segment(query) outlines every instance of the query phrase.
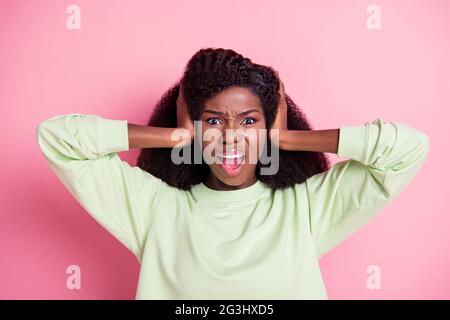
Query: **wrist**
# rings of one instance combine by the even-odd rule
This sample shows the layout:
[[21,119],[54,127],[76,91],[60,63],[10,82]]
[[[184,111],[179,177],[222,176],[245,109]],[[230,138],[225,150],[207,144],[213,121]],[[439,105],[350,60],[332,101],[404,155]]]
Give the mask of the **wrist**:
[[188,145],[193,141],[194,137],[194,132],[184,127],[179,127],[175,128],[170,128],[170,130],[168,134],[168,140],[167,147],[172,148],[176,147],[179,148]]
[[270,136],[271,144],[276,147],[280,149],[286,149],[289,145],[289,130],[285,129],[274,128],[270,129]]

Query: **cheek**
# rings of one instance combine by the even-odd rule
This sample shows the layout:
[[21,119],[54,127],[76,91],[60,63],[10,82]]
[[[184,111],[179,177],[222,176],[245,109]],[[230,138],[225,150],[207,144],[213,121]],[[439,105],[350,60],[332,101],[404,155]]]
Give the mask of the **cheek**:
[[215,154],[214,150],[218,147],[220,146],[221,138],[221,133],[218,129],[212,128],[205,128],[202,132],[202,136],[197,138],[201,139],[202,150],[213,155],[215,155]]
[[251,164],[256,164],[258,160],[261,156],[263,152],[266,141],[267,132],[265,127],[261,127],[254,130],[250,134],[246,134],[246,151],[248,151],[247,161]]

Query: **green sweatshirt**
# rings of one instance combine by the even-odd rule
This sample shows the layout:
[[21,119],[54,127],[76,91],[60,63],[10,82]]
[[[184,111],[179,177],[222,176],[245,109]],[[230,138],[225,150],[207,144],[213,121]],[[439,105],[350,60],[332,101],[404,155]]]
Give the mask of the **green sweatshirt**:
[[73,113],[55,116],[39,123],[36,133],[39,146],[55,174],[74,197],[93,218],[136,255],[141,265],[136,299],[328,299],[317,259],[359,229],[379,212],[407,186],[423,164],[429,149],[429,139],[425,133],[398,122],[385,122],[379,118],[358,126],[340,126],[338,156],[348,158],[333,165],[328,171],[314,175],[303,182],[282,190],[275,191],[259,181],[247,188],[229,191],[213,190],[200,183],[188,191],[175,188],[147,172],[120,159],[117,152],[129,150],[127,120],[106,119],[97,115]]

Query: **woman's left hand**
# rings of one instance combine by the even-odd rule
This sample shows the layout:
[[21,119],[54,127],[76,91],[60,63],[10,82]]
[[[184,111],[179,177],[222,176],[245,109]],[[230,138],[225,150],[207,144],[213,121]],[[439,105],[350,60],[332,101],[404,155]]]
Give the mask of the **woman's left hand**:
[[271,143],[280,149],[280,140],[285,132],[288,131],[287,120],[287,105],[284,88],[284,85],[277,71],[275,71],[278,80],[280,85],[279,90],[280,98],[278,106],[278,110],[273,124],[270,130],[270,135]]

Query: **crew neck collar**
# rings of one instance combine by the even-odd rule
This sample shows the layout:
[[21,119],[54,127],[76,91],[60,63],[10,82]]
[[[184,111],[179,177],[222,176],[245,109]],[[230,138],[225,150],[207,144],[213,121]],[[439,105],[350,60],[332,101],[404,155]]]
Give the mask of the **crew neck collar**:
[[259,194],[268,189],[268,188],[264,183],[258,180],[253,184],[244,188],[232,190],[218,190],[212,189],[207,186],[202,182],[197,185],[196,191],[200,198],[205,199],[209,201],[216,202],[233,202],[245,200],[250,200]]

